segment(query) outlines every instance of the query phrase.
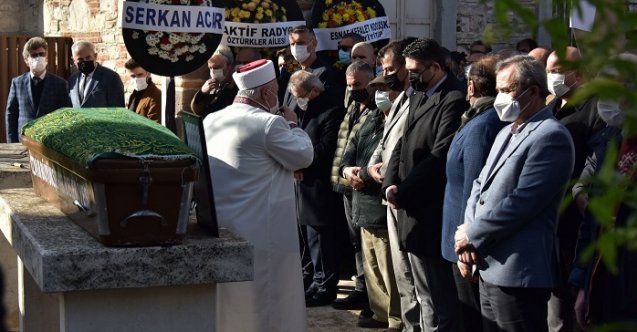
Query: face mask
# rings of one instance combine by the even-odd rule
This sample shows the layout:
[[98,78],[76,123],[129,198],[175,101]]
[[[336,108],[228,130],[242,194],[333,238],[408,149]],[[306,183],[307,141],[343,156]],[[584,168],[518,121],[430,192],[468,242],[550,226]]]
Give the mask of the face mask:
[[266,99],[265,102],[267,107],[266,108],[271,114],[275,114],[278,112],[279,108],[279,103],[278,96],[269,90],[266,90],[267,93],[276,95],[275,96],[275,102],[271,107]]
[[340,49],[338,53],[339,61],[344,64],[349,64],[350,62],[351,61],[349,52],[348,52],[344,50]]
[[35,58],[30,58],[29,61],[29,66],[32,72],[39,72],[43,71],[46,67],[47,63],[47,59],[43,57],[37,57]]
[[469,65],[465,67],[464,71],[464,75],[465,79],[469,80],[469,73],[471,68],[471,64],[469,64]]
[[395,73],[383,76],[385,77],[385,82],[389,88],[393,91],[402,91],[404,87],[404,85],[398,77],[397,72],[395,72]]
[[409,77],[411,85],[414,90],[423,92],[426,91],[426,87],[421,80],[421,74],[414,72],[409,72]]
[[369,92],[366,90],[368,89],[362,88],[364,89],[351,90],[349,91],[352,99],[353,100],[356,102],[362,102],[368,99],[369,97]]
[[564,84],[565,78],[565,74],[553,73],[547,73],[547,83],[549,92],[555,96],[560,97],[564,95],[569,91],[569,87]]
[[307,45],[295,45],[291,47],[291,53],[296,60],[300,63],[302,63],[309,58],[310,54],[307,50]]
[[389,97],[389,91],[383,91],[377,90],[375,93],[375,102],[377,106],[380,110],[384,112],[390,109],[392,105],[392,102]]
[[377,66],[375,69],[375,76],[382,76],[384,71],[382,66]]
[[225,77],[223,69],[211,69],[210,72],[210,77],[217,81],[223,81],[224,77]]
[[302,110],[305,111],[307,111],[309,102],[309,98],[308,97],[304,97],[302,98],[298,98],[296,99],[298,107]]
[[139,91],[145,90],[148,86],[147,78],[145,77],[137,77],[139,78],[135,78],[131,81],[133,86],[134,90]]
[[621,111],[617,102],[609,101],[603,101],[599,100],[597,106],[598,114],[602,120],[606,122],[610,126],[617,127],[621,127],[624,122],[624,115],[622,111]]
[[[514,99],[510,94],[506,93],[498,93],[496,97],[493,105],[495,109],[500,120],[504,122],[512,122],[518,119],[520,115],[525,109],[520,109],[520,105],[517,99]],[[525,90],[518,98],[524,94],[528,90]]]
[[86,75],[88,75],[94,71],[95,69],[95,62],[93,61],[79,61],[77,65],[80,72],[81,72]]

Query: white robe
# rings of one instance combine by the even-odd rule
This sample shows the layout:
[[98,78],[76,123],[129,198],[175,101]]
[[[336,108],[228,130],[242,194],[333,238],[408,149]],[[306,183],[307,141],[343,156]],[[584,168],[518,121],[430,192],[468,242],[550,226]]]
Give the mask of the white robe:
[[217,332],[235,331],[245,332],[256,331],[307,331],[307,326],[297,229],[293,171],[308,167],[314,158],[311,140],[301,128],[290,129],[285,119],[249,105],[236,103],[224,109],[207,116],[204,121],[205,134],[218,221],[220,227],[225,227],[250,242],[254,249],[254,280],[249,282],[223,283],[217,285]]

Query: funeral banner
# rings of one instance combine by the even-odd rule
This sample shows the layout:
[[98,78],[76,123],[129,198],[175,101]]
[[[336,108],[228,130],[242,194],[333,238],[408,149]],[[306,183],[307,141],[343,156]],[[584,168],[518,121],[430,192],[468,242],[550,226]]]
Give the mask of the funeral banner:
[[221,43],[229,46],[259,48],[281,48],[285,47],[289,44],[288,35],[290,30],[299,25],[305,25],[305,21],[294,21],[271,23],[246,23],[225,21],[224,32]]
[[331,28],[315,28],[314,30],[318,43],[316,51],[330,50],[334,50],[338,49],[338,43],[346,33],[356,33],[364,37],[366,42],[370,43],[384,39],[391,39],[391,30],[388,17],[384,16],[373,18],[360,22],[343,26]]
[[152,73],[163,76],[176,76],[186,74],[195,70],[205,63],[216,49],[220,42],[224,30],[225,18],[225,9],[214,7],[212,0],[195,0],[181,1],[179,5],[172,5],[172,0],[155,0],[151,3],[129,0],[123,2],[119,21],[126,47],[130,55],[145,69]]

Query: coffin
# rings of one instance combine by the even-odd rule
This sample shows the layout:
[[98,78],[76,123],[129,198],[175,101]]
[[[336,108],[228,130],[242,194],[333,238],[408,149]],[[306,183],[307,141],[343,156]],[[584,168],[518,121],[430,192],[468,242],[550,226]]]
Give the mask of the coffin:
[[36,193],[58,207],[74,221],[105,245],[114,246],[153,245],[178,244],[185,238],[191,202],[193,186],[198,176],[199,168],[197,160],[183,143],[167,129],[124,108],[71,109],[67,107],[35,120],[23,128],[22,142],[29,150],[33,184]]

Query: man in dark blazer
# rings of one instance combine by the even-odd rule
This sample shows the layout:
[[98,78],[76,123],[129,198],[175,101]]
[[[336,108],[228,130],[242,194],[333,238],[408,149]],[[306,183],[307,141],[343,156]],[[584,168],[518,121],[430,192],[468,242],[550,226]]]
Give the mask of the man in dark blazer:
[[21,128],[28,122],[62,107],[70,107],[71,103],[67,93],[67,84],[65,80],[53,74],[46,72],[47,60],[47,44],[44,38],[34,37],[27,41],[23,49],[23,58],[30,70],[26,73],[14,78],[12,81],[7,102],[5,123],[8,143],[20,142]]
[[[573,169],[575,154],[570,134],[545,105],[545,99],[548,94],[545,71],[541,63],[529,56],[520,55],[502,61],[497,65],[496,88],[498,92],[494,105],[500,119],[513,124],[504,127],[497,135],[486,162],[479,176],[474,182],[467,204],[464,221],[455,233],[455,248],[461,262],[468,264],[475,264],[480,274],[479,284],[482,319],[484,331],[547,331],[547,304],[551,289],[558,285],[558,270],[556,234],[558,223],[558,212],[565,188]],[[462,275],[470,275],[469,270]]]
[[73,60],[79,71],[73,74],[69,79],[69,89],[68,94],[71,99],[74,108],[107,107],[125,107],[124,87],[120,76],[114,71],[101,65],[96,63],[97,55],[94,45],[87,41],[78,41],[72,45]]
[[409,98],[409,108],[403,136],[397,143],[390,159],[383,184],[386,199],[392,208],[398,209],[398,223],[399,243],[401,250],[408,252],[415,288],[421,306],[422,330],[457,331],[462,324],[460,305],[456,295],[451,263],[442,258],[440,249],[443,201],[445,182],[446,155],[453,136],[461,122],[461,115],[468,107],[461,85],[455,77],[446,72],[444,54],[438,43],[430,39],[418,39],[406,47],[403,53],[406,67],[409,71],[411,85],[417,92]]
[[290,89],[297,101],[295,111],[298,115],[299,125],[308,135],[312,141],[314,152],[314,159],[310,166],[295,172],[298,214],[298,221],[301,227],[301,244],[304,248],[303,253],[303,273],[306,284],[306,306],[328,305],[336,298],[338,279],[338,230],[344,228],[337,223],[344,221],[341,196],[332,190],[330,179],[331,170],[339,126],[344,115],[343,107],[340,102],[325,92],[323,84],[317,76],[305,71],[297,71],[290,77]]

